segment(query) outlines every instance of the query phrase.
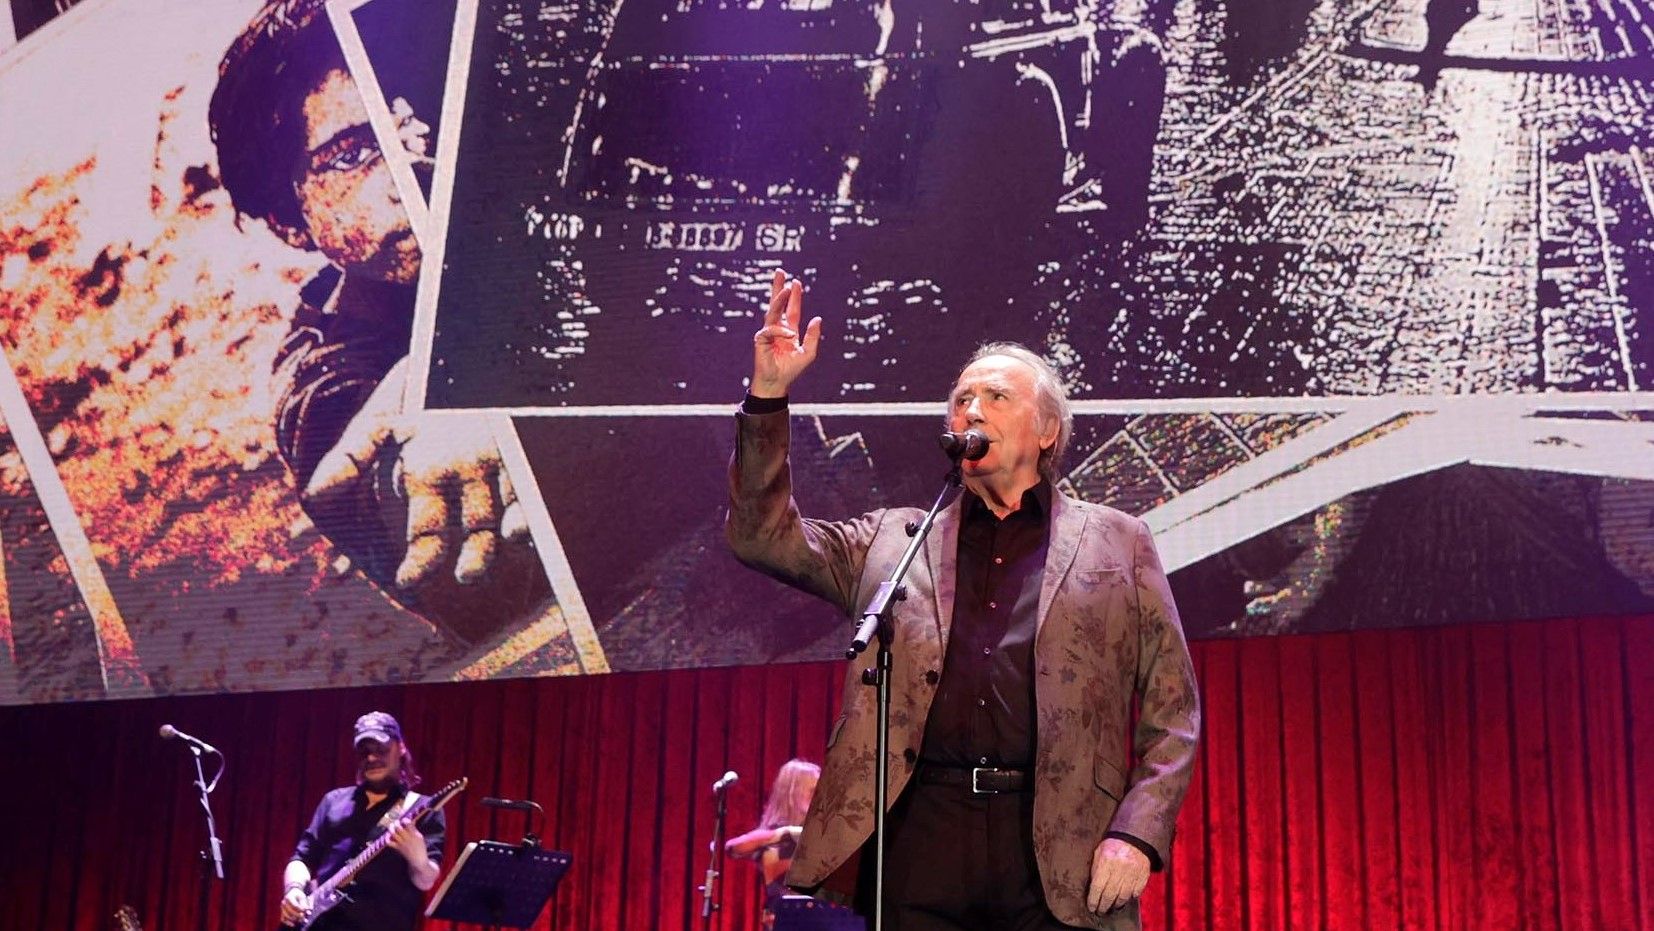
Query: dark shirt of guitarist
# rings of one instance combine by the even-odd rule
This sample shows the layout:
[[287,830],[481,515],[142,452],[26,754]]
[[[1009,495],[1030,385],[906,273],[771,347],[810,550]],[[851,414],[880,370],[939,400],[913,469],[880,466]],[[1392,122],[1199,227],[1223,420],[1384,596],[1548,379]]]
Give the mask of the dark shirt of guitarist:
[[[311,905],[310,893],[394,823],[401,812],[416,801],[412,789],[418,782],[412,754],[404,741],[398,721],[385,712],[371,712],[356,720],[354,742],[358,766],[358,784],[329,791],[323,798],[285,868],[281,914],[284,924],[301,924]],[[348,900],[321,915],[313,927],[317,930],[402,931],[416,927],[424,896],[438,878],[445,837],[445,819],[439,810],[414,825],[404,824],[396,829],[386,850],[367,864],[348,887]]]

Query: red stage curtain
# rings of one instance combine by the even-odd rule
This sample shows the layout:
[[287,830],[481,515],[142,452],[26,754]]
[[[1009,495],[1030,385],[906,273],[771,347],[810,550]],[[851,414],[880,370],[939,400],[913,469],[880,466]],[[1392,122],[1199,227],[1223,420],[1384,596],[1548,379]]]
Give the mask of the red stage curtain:
[[[198,697],[0,709],[5,758],[0,778],[12,824],[1,853],[0,929],[107,929],[116,906],[130,902],[148,929],[273,929],[280,867],[321,792],[350,778],[348,727],[358,712],[378,707],[400,716],[430,786],[464,773],[473,785],[450,812],[453,855],[465,840],[520,837],[522,817],[480,808],[482,794],[536,799],[546,806],[545,843],[574,853],[575,865],[539,928],[698,928],[698,894],[712,821],[709,785],[728,768],[742,775],[731,797],[731,832],[752,826],[775,768],[794,754],[817,759],[836,708],[843,667],[837,663],[361,690]],[[1144,922],[1150,928],[1648,928],[1654,894],[1654,618],[1610,618],[1217,641],[1194,645],[1207,710],[1205,742],[1169,870],[1151,881]],[[211,888],[205,923],[200,919],[197,857],[203,834],[183,748],[155,735],[166,722],[225,747],[232,767],[213,799],[231,878]],[[759,885],[751,864],[729,862],[722,929],[754,930]]]

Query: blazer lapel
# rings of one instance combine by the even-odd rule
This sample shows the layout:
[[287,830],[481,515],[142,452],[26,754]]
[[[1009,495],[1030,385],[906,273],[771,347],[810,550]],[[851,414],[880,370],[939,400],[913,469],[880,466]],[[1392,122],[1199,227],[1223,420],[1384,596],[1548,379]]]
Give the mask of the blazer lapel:
[[925,556],[931,576],[935,602],[935,615],[938,624],[941,648],[945,656],[950,631],[955,599],[958,536],[963,494],[959,495],[939,513],[925,542]]
[[1051,498],[1052,509],[1046,562],[1043,572],[1036,624],[1036,636],[1045,623],[1057,590],[1079,551],[1087,518],[1086,511],[1078,507],[1059,490],[1053,487]]

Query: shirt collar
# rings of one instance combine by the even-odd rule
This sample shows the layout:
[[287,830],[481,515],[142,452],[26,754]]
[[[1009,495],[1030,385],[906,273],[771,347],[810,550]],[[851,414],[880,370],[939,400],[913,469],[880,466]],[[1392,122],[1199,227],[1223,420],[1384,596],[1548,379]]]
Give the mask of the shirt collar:
[[[385,801],[395,802],[405,796],[408,790],[406,786],[399,782],[388,791],[385,797]],[[358,803],[365,806],[368,802],[367,795],[367,790],[364,784],[358,782],[355,792],[355,797]]]
[[[1043,479],[1024,492],[1019,509],[1006,517],[1005,519],[1018,514],[1026,514],[1037,520],[1045,520],[1050,514],[1052,495],[1052,488],[1049,480]],[[998,518],[980,497],[967,489],[963,506],[963,518],[974,519],[983,515]]]

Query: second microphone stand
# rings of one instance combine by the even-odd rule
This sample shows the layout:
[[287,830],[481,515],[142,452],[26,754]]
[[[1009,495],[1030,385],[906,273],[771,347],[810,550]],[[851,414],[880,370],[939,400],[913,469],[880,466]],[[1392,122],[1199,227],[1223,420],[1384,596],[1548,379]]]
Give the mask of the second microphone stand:
[[876,637],[878,645],[873,666],[863,671],[862,682],[876,688],[876,741],[874,802],[875,814],[874,836],[875,862],[872,931],[882,931],[884,914],[884,884],[886,869],[886,814],[888,806],[888,748],[890,723],[893,625],[891,616],[895,603],[906,599],[904,579],[908,569],[921,550],[938,514],[962,483],[959,456],[954,456],[954,463],[937,498],[922,520],[906,527],[911,542],[885,582],[880,584],[867,606],[847,653],[847,659],[855,659]]
[[210,798],[226,768],[223,758],[216,750],[212,751],[219,761],[218,770],[210,783],[206,780],[202,763],[203,749],[192,743],[189,748],[193,760],[196,777],[194,785],[199,792],[199,803],[204,815],[207,835],[207,847],[200,852],[202,870],[199,889],[198,916],[199,927],[205,929],[209,926],[208,913],[213,880],[223,881],[225,877],[222,843],[217,834]]
[[709,862],[702,886],[698,888],[702,895],[701,924],[703,931],[711,931],[714,913],[721,909],[722,891],[719,883],[725,854],[724,849],[727,808],[727,794],[730,783],[721,778],[713,787],[716,804],[714,828],[712,840],[709,850]]

